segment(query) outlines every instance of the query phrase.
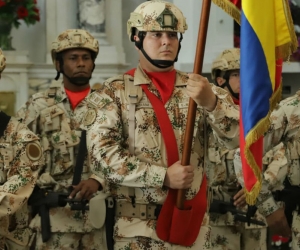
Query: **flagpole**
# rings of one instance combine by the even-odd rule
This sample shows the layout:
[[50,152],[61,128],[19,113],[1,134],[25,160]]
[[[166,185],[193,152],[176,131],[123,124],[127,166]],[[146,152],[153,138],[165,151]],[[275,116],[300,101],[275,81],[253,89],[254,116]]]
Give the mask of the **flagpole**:
[[[202,72],[203,63],[205,48],[207,32],[210,12],[211,0],[203,0],[202,4],[202,8],[198,33],[197,45],[196,50],[193,73],[197,74],[201,74]],[[182,157],[181,164],[185,166],[190,164],[190,156],[192,144],[193,134],[195,119],[197,105],[191,97],[189,100],[189,104],[185,134],[184,139],[184,144]],[[185,193],[186,189],[178,190],[176,204],[177,208],[182,210],[184,209]]]

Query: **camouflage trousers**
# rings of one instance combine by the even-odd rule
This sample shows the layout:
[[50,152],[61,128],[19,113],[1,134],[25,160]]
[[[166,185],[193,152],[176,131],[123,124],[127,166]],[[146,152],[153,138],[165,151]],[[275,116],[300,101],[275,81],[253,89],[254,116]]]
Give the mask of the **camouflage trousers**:
[[52,233],[51,238],[45,243],[42,242],[42,237],[40,233],[37,233],[36,243],[34,249],[39,250],[46,250],[44,249],[50,250],[54,249],[67,250],[72,250],[76,249],[81,250],[107,250],[106,241],[105,227],[102,229],[98,230],[87,233],[64,233],[62,232]]
[[207,230],[203,230],[203,232],[200,231],[196,241],[192,246],[188,247],[172,244],[163,241],[141,236],[132,238],[117,238],[113,239],[115,240],[114,250],[204,250],[211,249],[210,240],[210,228],[206,227]]
[[212,249],[217,250],[267,250],[267,228],[240,229],[235,226],[211,226],[211,239]]

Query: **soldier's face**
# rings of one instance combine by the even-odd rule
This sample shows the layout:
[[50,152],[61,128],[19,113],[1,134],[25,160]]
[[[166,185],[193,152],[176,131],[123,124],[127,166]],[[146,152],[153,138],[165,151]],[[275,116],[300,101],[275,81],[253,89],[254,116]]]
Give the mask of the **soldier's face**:
[[[165,32],[156,31],[152,32],[147,32],[143,42],[143,47],[145,51],[151,59],[156,60],[167,60],[174,61],[177,55],[179,44],[178,33],[176,32]],[[140,60],[141,62],[145,61],[146,62],[147,60],[142,54],[140,51]],[[134,39],[138,39],[137,35]]]
[[[62,69],[64,77],[64,81],[65,87],[67,87],[72,84],[76,86],[83,86],[89,83],[92,73],[94,67],[94,63],[90,51],[85,49],[71,49],[63,52],[63,64]],[[57,68],[57,69],[61,69],[58,61]]]
[[64,63],[63,67],[64,73],[68,75],[70,77],[91,77],[91,76],[93,69],[93,64],[94,66],[93,60],[91,56],[91,52],[89,50],[83,49],[69,49],[71,50],[66,50],[63,54],[63,61]]
[[232,89],[234,93],[239,93],[240,91],[240,70],[234,70],[230,73],[229,78],[229,84]]

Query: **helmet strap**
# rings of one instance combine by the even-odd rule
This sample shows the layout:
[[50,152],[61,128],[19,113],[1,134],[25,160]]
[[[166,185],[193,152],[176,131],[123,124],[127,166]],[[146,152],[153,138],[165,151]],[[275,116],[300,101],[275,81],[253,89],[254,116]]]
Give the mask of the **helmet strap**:
[[55,78],[53,78],[57,81],[60,77],[60,73],[61,72],[57,71],[57,74]]
[[63,59],[60,53],[60,56],[58,56],[56,57],[59,62],[60,69],[61,70],[57,71],[57,74],[55,78],[53,78],[57,81],[60,77],[60,73],[63,73],[63,63],[64,65]]
[[219,86],[222,88],[223,88],[227,87],[230,93],[235,99],[239,100],[239,93],[235,93],[232,89],[229,83],[229,74],[227,74],[227,71],[223,77],[225,80],[225,82],[221,85]]
[[151,59],[144,49],[143,47],[143,43],[146,32],[142,31],[138,33],[139,41],[133,41],[135,42],[135,46],[140,50],[148,61],[153,65],[159,68],[167,68],[173,66],[176,61],[177,63],[178,57],[178,55],[181,48],[181,42],[183,38],[182,34],[180,32],[179,46],[176,57],[174,60],[175,61],[167,60],[156,60]]

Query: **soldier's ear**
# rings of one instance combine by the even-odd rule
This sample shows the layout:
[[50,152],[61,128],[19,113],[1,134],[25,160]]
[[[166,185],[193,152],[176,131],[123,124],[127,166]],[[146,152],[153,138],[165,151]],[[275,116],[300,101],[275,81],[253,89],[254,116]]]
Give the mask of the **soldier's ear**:
[[216,81],[218,84],[218,86],[222,86],[224,82],[225,84],[226,80],[225,79],[221,77],[217,77],[216,80]]

